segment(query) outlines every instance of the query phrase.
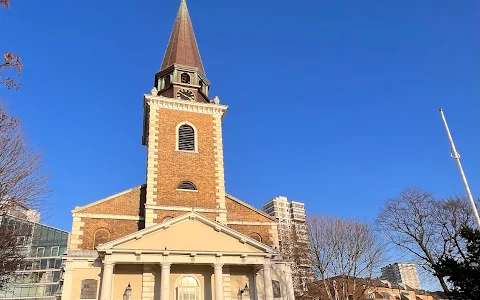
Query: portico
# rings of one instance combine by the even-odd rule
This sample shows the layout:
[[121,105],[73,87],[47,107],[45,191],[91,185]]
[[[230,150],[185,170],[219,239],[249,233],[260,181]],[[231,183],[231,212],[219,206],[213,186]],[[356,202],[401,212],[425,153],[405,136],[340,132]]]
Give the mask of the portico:
[[[276,250],[197,213],[189,213],[97,247],[101,260],[101,265],[100,300],[120,299],[120,292],[130,283],[132,290],[132,299],[191,300],[245,299],[272,300],[278,298],[293,300],[293,289],[289,263],[277,261],[278,254]],[[131,281],[124,282],[127,276]]]

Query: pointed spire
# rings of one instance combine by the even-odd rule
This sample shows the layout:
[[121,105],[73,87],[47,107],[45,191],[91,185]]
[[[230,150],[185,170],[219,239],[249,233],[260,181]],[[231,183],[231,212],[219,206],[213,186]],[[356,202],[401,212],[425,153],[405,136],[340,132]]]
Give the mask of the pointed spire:
[[189,14],[186,2],[185,0],[181,0],[181,2],[167,48],[161,68],[161,71],[174,63],[198,68],[200,73],[205,74],[199,51],[195,37],[191,20]]

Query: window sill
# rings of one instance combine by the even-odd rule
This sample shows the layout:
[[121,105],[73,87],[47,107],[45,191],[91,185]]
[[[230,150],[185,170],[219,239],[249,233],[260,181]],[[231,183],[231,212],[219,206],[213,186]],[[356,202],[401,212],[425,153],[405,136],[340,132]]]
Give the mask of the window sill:
[[180,189],[176,189],[176,191],[185,192],[198,192],[198,190],[188,190]]
[[200,153],[196,150],[194,151],[184,150],[179,150],[177,149],[174,151],[178,152],[187,153],[197,154]]

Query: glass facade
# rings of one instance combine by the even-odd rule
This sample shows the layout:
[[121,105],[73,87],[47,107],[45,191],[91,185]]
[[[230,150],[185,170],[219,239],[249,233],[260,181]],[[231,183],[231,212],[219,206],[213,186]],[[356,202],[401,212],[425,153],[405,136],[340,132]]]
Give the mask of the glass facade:
[[25,230],[26,234],[18,238],[24,252],[25,258],[16,271],[5,288],[0,291],[0,299],[20,300],[21,299],[55,299],[55,296],[61,287],[62,267],[62,256],[66,251],[68,239],[68,232],[37,223],[33,223],[26,220],[10,216],[0,219],[0,226],[15,226],[13,227],[23,226],[30,229]]

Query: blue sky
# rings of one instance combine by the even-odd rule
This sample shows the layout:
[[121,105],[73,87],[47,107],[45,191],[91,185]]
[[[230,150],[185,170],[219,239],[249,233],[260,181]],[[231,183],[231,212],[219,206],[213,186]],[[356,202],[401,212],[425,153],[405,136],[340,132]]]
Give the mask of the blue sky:
[[[454,161],[449,156],[449,144],[437,108],[444,109],[474,194],[480,196],[479,84],[480,80],[479,38],[480,6],[479,1],[252,1],[190,0],[188,4],[206,73],[212,83],[211,96],[219,95],[222,103],[230,106],[223,127],[227,192],[258,207],[278,194],[306,203],[309,214],[330,214],[372,220],[385,198],[396,195],[405,187],[418,185],[441,196],[465,193]],[[154,73],[158,71],[180,1],[92,1],[12,1],[10,10],[1,9],[2,40],[0,52],[12,51],[21,55],[25,66],[21,80],[23,87],[17,93],[0,87],[0,96],[11,112],[21,118],[32,144],[45,151],[46,167],[51,173],[53,215],[45,222],[70,231],[72,209],[145,182],[146,149],[141,145],[143,95],[151,90]]]

